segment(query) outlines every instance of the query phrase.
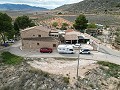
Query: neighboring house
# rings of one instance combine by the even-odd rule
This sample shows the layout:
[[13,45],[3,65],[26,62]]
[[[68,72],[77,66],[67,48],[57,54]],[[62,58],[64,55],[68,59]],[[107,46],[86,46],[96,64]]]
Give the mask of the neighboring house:
[[86,42],[90,40],[87,38],[81,33],[77,31],[71,29],[69,30],[64,31],[66,32],[64,37],[65,39],[66,44],[70,44],[83,43],[88,43]]
[[55,37],[58,38],[59,36],[59,31],[57,30],[52,30],[49,32],[49,36]]
[[53,30],[52,30],[49,28],[41,26],[33,26],[35,27],[28,28],[21,31],[22,46],[23,49],[27,49],[38,50],[43,47],[48,47],[49,48],[56,49],[58,45],[60,42],[57,37],[58,37],[56,34],[56,37],[52,36],[51,37],[51,33],[54,33]]
[[103,31],[102,29],[94,28],[88,28],[87,30],[86,28],[86,33],[92,36],[102,35]]

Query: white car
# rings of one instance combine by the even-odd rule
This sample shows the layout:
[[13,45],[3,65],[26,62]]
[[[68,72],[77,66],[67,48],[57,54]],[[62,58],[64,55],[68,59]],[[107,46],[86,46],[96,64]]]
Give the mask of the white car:
[[16,42],[12,39],[8,39],[10,40],[5,41],[5,43],[12,43]]
[[81,49],[80,52],[80,54],[90,54],[90,50],[88,49]]
[[80,44],[76,44],[72,47],[77,48],[78,48],[82,45]]

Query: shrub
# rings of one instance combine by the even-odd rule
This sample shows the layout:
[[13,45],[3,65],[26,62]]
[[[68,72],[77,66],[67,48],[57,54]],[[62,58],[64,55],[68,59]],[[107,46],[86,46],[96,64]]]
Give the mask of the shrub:
[[13,64],[11,65],[20,64],[22,62],[23,58],[19,56],[17,56],[13,54],[12,54],[9,52],[4,52],[1,54],[2,60],[2,62],[6,64]]
[[107,74],[113,77],[118,78],[120,77],[120,72],[119,74],[120,70],[120,65],[115,64],[113,63],[101,61],[98,61],[97,63],[103,66],[106,66],[110,68],[107,70],[106,69]]
[[69,83],[69,77],[63,77],[64,83],[70,84]]

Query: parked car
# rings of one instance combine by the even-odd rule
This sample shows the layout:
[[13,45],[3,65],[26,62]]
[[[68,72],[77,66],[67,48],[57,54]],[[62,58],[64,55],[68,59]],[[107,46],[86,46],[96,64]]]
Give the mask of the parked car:
[[88,49],[81,49],[80,52],[80,54],[90,54],[90,50]]
[[4,43],[0,45],[3,45],[1,46],[7,47],[10,45],[8,43]]
[[12,43],[16,42],[12,39],[8,39],[10,40],[5,41],[5,43]]
[[79,48],[81,45],[82,44],[78,44],[78,43],[73,46],[75,48]]
[[40,51],[42,53],[52,53],[53,52],[52,48],[41,48]]

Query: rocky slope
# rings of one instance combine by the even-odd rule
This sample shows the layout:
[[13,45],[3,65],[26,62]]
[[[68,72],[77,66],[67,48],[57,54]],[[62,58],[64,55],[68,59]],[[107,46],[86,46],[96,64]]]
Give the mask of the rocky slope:
[[[120,78],[117,78],[109,76],[106,71],[110,68],[106,67],[100,66],[93,69],[92,69],[85,73],[85,77],[83,79],[83,77],[78,79],[78,82],[75,83],[74,86],[70,85],[68,80],[70,79],[68,77],[68,79],[64,77],[60,75],[56,75],[50,74],[34,68],[30,66],[30,65],[25,62],[21,63],[23,64],[12,66],[8,65],[0,64],[0,90],[78,90],[76,89],[81,90],[120,90]],[[118,73],[119,71],[120,69],[118,69]]]
[[60,10],[62,10],[72,12],[95,12],[100,11],[104,12],[109,11],[119,11],[120,5],[120,0],[85,0],[83,1],[78,3],[66,5],[64,5],[55,9]]

